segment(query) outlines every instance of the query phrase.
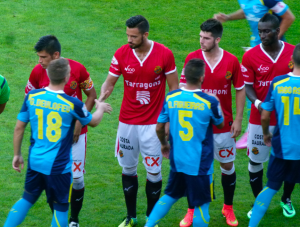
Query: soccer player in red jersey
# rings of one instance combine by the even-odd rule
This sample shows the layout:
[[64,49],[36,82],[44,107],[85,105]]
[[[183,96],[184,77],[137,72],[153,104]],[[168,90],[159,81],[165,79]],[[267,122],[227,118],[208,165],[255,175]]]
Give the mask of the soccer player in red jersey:
[[[238,222],[233,211],[233,200],[236,182],[236,176],[234,163],[236,152],[235,139],[241,132],[241,128],[243,113],[245,102],[245,93],[244,82],[239,62],[237,58],[233,55],[219,47],[219,42],[220,42],[223,30],[222,24],[218,21],[214,19],[210,19],[201,24],[200,29],[200,43],[201,49],[191,52],[186,58],[184,67],[190,59],[197,58],[204,60],[206,65],[205,72],[205,78],[202,87],[202,91],[215,94],[219,99],[225,118],[225,125],[221,130],[213,126],[214,140],[214,158],[220,162],[222,177],[221,176],[224,195],[224,204],[222,212],[226,219],[227,224],[231,226],[237,226]],[[189,205],[188,212],[185,217],[180,223],[182,227],[192,225],[194,209]],[[232,82],[236,90],[236,117],[233,121],[232,110],[232,105],[231,84]],[[183,68],[179,86],[185,86],[186,82]]]
[[163,45],[148,39],[149,31],[149,23],[143,16],[138,15],[130,18],[126,21],[126,31],[128,43],[117,50],[112,59],[108,76],[101,89],[102,93],[108,91],[108,96],[112,92],[117,81],[122,73],[124,80],[124,94],[119,119],[119,125],[117,135],[115,152],[122,170],[122,180],[123,188],[127,210],[127,216],[119,227],[136,225],[136,200],[138,188],[137,168],[139,153],[141,153],[147,173],[146,193],[147,197],[147,208],[146,217],[148,217],[159,198],[162,186],[161,168],[162,156],[160,149],[160,143],[156,135],[156,126],[157,120],[164,102],[166,82],[167,81],[170,91],[174,90],[178,88],[178,76],[173,55],[171,51]]
[[[87,126],[83,127],[77,119],[75,126],[72,149],[72,156],[73,160],[72,164],[73,178],[73,184],[71,202],[71,208],[70,227],[79,227],[78,215],[82,207],[84,192],[84,175],[83,177],[85,163]],[[61,46],[57,38],[51,34],[40,38],[34,47],[39,57],[38,63],[34,68],[31,73],[25,89],[25,94],[32,90],[47,87],[50,82],[47,72],[47,68],[50,62],[61,57]],[[68,95],[77,98],[82,101],[82,90],[87,97],[85,104],[88,111],[91,111],[94,105],[94,101],[97,97],[97,95],[92,81],[89,74],[84,66],[78,62],[70,59],[67,59],[71,68],[70,78],[63,91]],[[49,204],[51,208],[53,206]]]
[[[291,58],[294,48],[294,46],[278,39],[279,30],[279,20],[274,16],[268,13],[259,20],[258,29],[262,43],[256,46],[244,54],[242,62],[242,71],[246,86],[246,93],[249,99],[252,103],[249,124],[248,144],[247,153],[250,159],[248,167],[250,179],[250,183],[255,199],[263,188],[263,163],[268,161],[270,148],[266,146],[263,140],[263,133],[260,119],[261,107],[261,103],[265,98],[269,89],[270,84],[274,77],[291,72],[293,65]],[[285,209],[282,209],[290,216],[293,212],[293,208],[290,200],[294,185],[287,182],[285,183],[281,206]],[[273,132],[276,122],[275,112],[273,110],[271,117],[269,130],[270,129],[271,134]],[[248,213],[248,217],[250,218],[252,213],[252,208]]]

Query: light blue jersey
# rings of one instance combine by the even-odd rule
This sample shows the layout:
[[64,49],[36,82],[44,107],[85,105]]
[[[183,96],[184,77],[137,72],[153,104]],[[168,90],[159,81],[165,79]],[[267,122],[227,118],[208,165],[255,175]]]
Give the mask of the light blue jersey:
[[73,134],[76,118],[80,121],[82,125],[86,125],[91,121],[92,116],[86,109],[84,104],[76,98],[68,96],[62,91],[55,92],[47,88],[30,91],[25,99],[21,110],[18,116],[18,120],[25,122],[30,122],[31,128],[31,145],[29,149],[28,167],[33,170],[48,175],[64,174],[64,173],[71,172],[71,149],[73,138]]
[[300,130],[300,76],[296,76],[292,73],[281,76],[275,77],[272,82],[270,86],[268,94],[263,104],[262,103],[262,108],[268,111],[272,111],[275,109],[276,116],[277,120],[277,124],[275,128],[274,133],[272,140],[272,147],[271,152],[275,157],[288,160],[300,160],[300,154],[299,150],[300,146],[300,138],[299,140]]
[[170,143],[171,147],[170,156],[170,164],[173,172],[181,172],[190,175],[208,175],[213,173],[213,160],[214,156],[213,151],[213,137],[212,124],[217,125],[221,124],[224,121],[220,109],[219,102],[213,97],[204,93],[199,90],[192,91],[183,89],[179,89],[169,93],[166,97],[163,108],[157,121],[160,123],[170,122]]
[[[280,16],[281,16],[287,11],[289,7],[284,3],[280,0],[238,0],[239,3],[241,7],[245,14],[247,20],[248,20],[251,29],[252,35],[251,33],[250,43],[251,47],[253,47],[261,43],[261,41],[258,32],[258,23],[260,19],[264,16],[264,14],[270,11],[274,13],[275,17],[276,15],[281,22],[281,20]],[[285,41],[283,37],[282,39],[284,41]]]

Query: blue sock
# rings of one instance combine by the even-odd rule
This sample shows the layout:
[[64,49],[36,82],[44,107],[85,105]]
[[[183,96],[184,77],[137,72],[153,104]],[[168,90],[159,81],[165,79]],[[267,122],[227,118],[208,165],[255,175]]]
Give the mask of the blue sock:
[[271,201],[273,197],[277,192],[277,191],[272,189],[268,187],[265,187],[256,198],[252,212],[251,218],[249,223],[249,227],[257,227],[260,221],[263,217],[268,208]]
[[196,227],[207,227],[209,223],[210,219],[209,212],[209,204],[211,203],[207,203],[205,204],[204,204],[200,207],[195,207],[194,211],[193,226]]
[[51,224],[51,227],[64,227],[68,226],[68,210],[63,212],[55,210],[54,209],[53,216]]
[[178,199],[175,199],[167,195],[162,196],[159,200],[155,205],[153,209],[145,226],[146,227],[154,227],[168,212],[172,206]]
[[8,216],[4,225],[4,227],[14,227],[20,225],[23,221],[26,216],[27,213],[32,206],[33,204],[22,198],[14,204],[14,205],[10,211]]

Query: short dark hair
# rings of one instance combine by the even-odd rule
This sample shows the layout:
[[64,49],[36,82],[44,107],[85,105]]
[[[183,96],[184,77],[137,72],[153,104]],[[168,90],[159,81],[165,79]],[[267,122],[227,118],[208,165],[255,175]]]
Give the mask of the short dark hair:
[[34,47],[37,53],[38,52],[45,50],[48,54],[52,55],[56,52],[60,52],[58,53],[61,54],[61,46],[57,38],[53,35],[45,35],[47,36],[42,36],[38,41]]
[[258,21],[261,22],[269,22],[273,25],[273,29],[275,29],[279,28],[280,24],[280,23],[279,19],[275,16],[269,13],[267,13]]
[[201,32],[202,31],[207,32],[211,32],[213,37],[216,38],[220,38],[222,37],[223,29],[222,23],[215,19],[208,19],[200,25]]
[[184,73],[186,78],[187,83],[192,84],[198,84],[199,82],[200,77],[201,77],[204,75],[205,65],[204,61],[201,59],[195,58],[190,60],[189,60],[185,67]]
[[49,64],[47,71],[51,84],[56,85],[61,84],[66,77],[67,77],[70,72],[69,62],[67,59],[63,58],[59,58],[59,59],[52,60]]
[[298,66],[296,67],[300,68],[300,43],[298,44],[297,44],[293,52],[293,58],[295,66]]
[[138,28],[139,32],[143,34],[146,32],[149,32],[149,23],[146,18],[140,15],[137,15],[130,18],[126,21],[126,26],[129,28]]

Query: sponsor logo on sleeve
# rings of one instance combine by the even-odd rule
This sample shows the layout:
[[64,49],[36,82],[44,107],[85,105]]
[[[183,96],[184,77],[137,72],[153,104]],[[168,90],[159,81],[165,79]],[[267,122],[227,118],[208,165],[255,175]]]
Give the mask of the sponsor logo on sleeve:
[[118,65],[118,62],[116,58],[115,57],[114,55],[111,62],[111,63],[115,65]]
[[86,107],[86,106],[85,104],[82,108],[83,114],[84,112],[85,117],[87,117],[88,113],[88,111]]

